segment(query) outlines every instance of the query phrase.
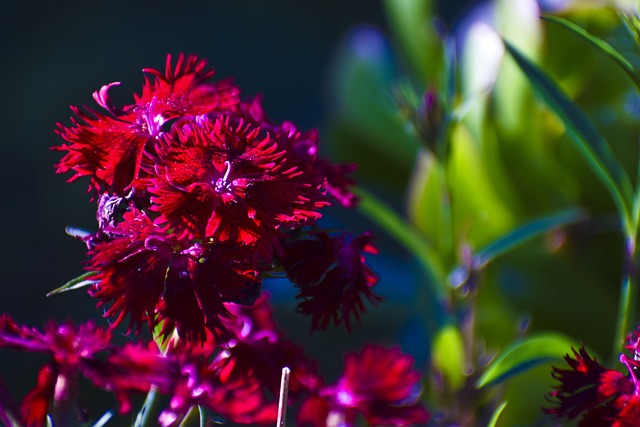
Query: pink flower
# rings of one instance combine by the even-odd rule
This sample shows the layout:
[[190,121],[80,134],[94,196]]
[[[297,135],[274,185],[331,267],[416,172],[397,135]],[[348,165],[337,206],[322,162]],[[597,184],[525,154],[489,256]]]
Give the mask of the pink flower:
[[[36,387],[26,395],[20,407],[20,412],[23,423],[27,426],[40,427],[44,424],[52,399],[58,402],[66,402],[73,399],[78,387],[79,374],[102,387],[116,392],[121,398],[120,411],[125,412],[129,410],[127,395],[131,389],[123,389],[117,385],[112,367],[104,359],[111,351],[111,331],[99,328],[92,321],[77,327],[70,322],[58,324],[51,322],[46,325],[43,331],[29,328],[19,325],[6,315],[1,315],[0,320],[0,347],[10,348],[18,350],[48,354],[52,359],[39,371]],[[145,391],[143,387],[138,386],[137,391]]]
[[418,402],[420,374],[411,369],[414,360],[409,356],[403,354],[397,349],[387,349],[377,346],[367,345],[359,355],[353,354],[346,355],[344,373],[335,385],[322,387],[317,393],[304,401],[298,415],[298,424],[316,427],[326,426],[332,420],[331,425],[353,426],[356,415],[360,412],[370,425],[384,425],[405,426],[426,422],[430,418],[428,413]]

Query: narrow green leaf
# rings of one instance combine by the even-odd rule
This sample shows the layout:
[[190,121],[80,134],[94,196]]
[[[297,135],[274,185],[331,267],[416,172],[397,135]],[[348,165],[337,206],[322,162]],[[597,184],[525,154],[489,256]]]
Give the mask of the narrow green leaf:
[[559,361],[569,352],[571,347],[577,344],[565,336],[557,333],[540,333],[517,341],[506,348],[493,362],[478,380],[475,384],[478,388],[499,383],[507,379],[538,365],[555,361]]
[[47,293],[47,297],[61,293],[73,290],[82,288],[93,284],[98,283],[98,281],[89,279],[98,273],[92,271],[83,274],[69,281],[62,286],[58,288]]
[[562,211],[552,215],[536,219],[521,226],[492,242],[474,254],[471,266],[458,265],[449,275],[449,280],[452,286],[456,288],[463,284],[468,268],[481,269],[498,257],[521,246],[529,241],[546,233],[552,230],[566,226],[584,219],[585,215],[583,211],[577,208]]
[[431,280],[429,282],[433,284],[435,293],[441,297],[445,292],[446,282],[445,270],[437,254],[430,243],[426,240],[420,232],[410,225],[408,221],[397,213],[389,206],[364,189],[359,187],[353,191],[362,199],[358,205],[359,211],[368,217],[419,259]]
[[506,41],[504,41],[507,50],[530,81],[535,91],[558,116],[564,124],[575,146],[605,186],[617,207],[626,231],[632,230],[631,221],[631,204],[633,196],[631,181],[607,142],[600,134],[585,114],[558,86],[550,77]]
[[615,62],[631,79],[638,89],[640,89],[640,78],[634,69],[632,64],[617,50],[606,41],[598,37],[591,34],[581,27],[563,18],[555,16],[543,16],[542,19],[562,26],[576,34],[592,44],[599,50]]
[[507,401],[504,401],[497,407],[492,416],[487,426],[488,427],[495,427],[500,416],[503,411],[507,405]]

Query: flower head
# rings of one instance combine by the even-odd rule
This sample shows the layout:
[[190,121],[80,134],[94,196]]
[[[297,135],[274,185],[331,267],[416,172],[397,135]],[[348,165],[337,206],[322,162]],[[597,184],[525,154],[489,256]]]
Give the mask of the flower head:
[[99,106],[106,110],[105,115],[87,107],[84,111],[79,108],[71,107],[76,118],[72,118],[73,124],[70,128],[58,123],[57,133],[68,142],[53,149],[67,152],[57,165],[57,173],[74,172],[71,181],[83,176],[90,176],[89,189],[99,193],[110,191],[119,195],[125,195],[133,180],[138,179],[143,153],[154,150],[158,137],[163,133],[165,123],[174,118],[207,113],[232,108],[239,100],[239,91],[228,79],[215,83],[208,82],[215,72],[208,69],[206,60],[192,56],[179,55],[176,65],[172,68],[172,57],[168,55],[165,73],[152,69],[143,69],[147,75],[141,94],[134,97],[134,103],[120,108],[111,105],[108,93],[111,88],[120,83],[110,83],[94,93],[94,98]]
[[344,373],[335,385],[322,387],[317,393],[303,402],[298,418],[300,424],[318,427],[327,425],[330,418],[340,419],[343,426],[352,426],[357,413],[361,413],[370,425],[386,425],[405,426],[428,421],[430,414],[418,403],[420,374],[412,369],[413,357],[401,353],[398,349],[387,349],[378,346],[368,345],[358,354],[346,355]]

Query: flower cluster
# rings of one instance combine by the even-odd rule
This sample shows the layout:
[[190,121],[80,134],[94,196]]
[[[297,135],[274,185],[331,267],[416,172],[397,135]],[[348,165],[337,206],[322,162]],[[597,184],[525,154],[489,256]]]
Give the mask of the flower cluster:
[[565,359],[569,365],[570,369],[553,368],[553,377],[559,381],[554,391],[550,393],[550,400],[555,403],[554,407],[545,409],[546,412],[556,417],[564,417],[571,420],[581,416],[578,426],[585,427],[611,426],[616,427],[635,426],[640,418],[640,384],[637,376],[640,369],[640,327],[627,338],[628,343],[626,348],[632,355],[620,354],[619,359],[627,371],[626,375],[618,371],[600,365],[595,358],[591,357],[583,347],[577,351],[573,348],[573,357],[566,354]]
[[354,165],[333,165],[318,156],[318,135],[315,130],[301,131],[291,122],[273,124],[263,111],[259,97],[241,101],[238,88],[229,79],[211,83],[214,73],[203,58],[180,55],[175,65],[168,55],[165,72],[145,68],[146,77],[141,93],[134,96],[134,104],[117,107],[110,102],[109,92],[117,83],[105,84],[93,97],[104,112],[73,107],[72,127],[58,124],[57,133],[67,142],[54,148],[65,153],[57,166],[57,173],[71,172],[70,182],[82,177],[89,177],[89,191],[97,204],[98,231],[83,237],[89,249],[86,269],[94,274],[90,291],[116,327],[129,317],[128,330],[139,332],[145,324],[152,330],[160,325],[165,338],[175,330],[183,340],[205,341],[207,334],[225,331],[225,318],[233,318],[225,303],[252,305],[260,294],[262,278],[275,271],[286,271],[293,283],[299,287],[300,312],[312,316],[312,329],[325,329],[331,321],[349,326],[364,310],[364,299],[374,303],[381,300],[372,290],[378,280],[365,262],[364,253],[376,253],[369,234],[354,238],[345,233],[334,237],[317,229],[322,207],[335,203],[352,208],[358,199],[349,189],[353,182],[345,175],[354,169]]
[[[40,371],[36,386],[16,409],[5,396],[0,396],[0,422],[10,426],[15,413],[26,427],[43,426],[52,400],[57,407],[69,407],[70,416],[75,415],[75,397],[79,391],[79,376],[85,377],[98,387],[113,393],[118,403],[119,412],[126,413],[132,409],[131,397],[135,393],[145,393],[152,389],[169,397],[167,405],[159,414],[158,422],[161,427],[178,426],[192,408],[202,406],[236,423],[267,425],[276,422],[277,404],[274,398],[278,394],[280,372],[285,365],[291,369],[289,396],[290,401],[306,396],[299,420],[299,424],[325,425],[328,416],[343,415],[348,425],[353,425],[354,414],[361,410],[372,425],[388,424],[405,425],[428,420],[428,413],[415,402],[419,374],[410,370],[412,359],[395,349],[389,350],[371,346],[365,348],[360,356],[351,355],[347,357],[344,376],[335,387],[324,387],[316,371],[316,364],[307,358],[300,347],[284,339],[276,329],[267,295],[263,292],[254,305],[249,307],[224,303],[233,317],[222,319],[226,331],[217,335],[207,331],[205,340],[201,342],[170,338],[162,350],[153,342],[146,344],[139,342],[118,346],[113,343],[111,330],[98,327],[91,321],[78,327],[69,322],[58,324],[51,322],[41,331],[21,326],[7,316],[0,317],[0,347],[48,354],[52,358]],[[76,424],[69,419],[61,425]],[[62,419],[61,411],[57,411],[58,421]]]

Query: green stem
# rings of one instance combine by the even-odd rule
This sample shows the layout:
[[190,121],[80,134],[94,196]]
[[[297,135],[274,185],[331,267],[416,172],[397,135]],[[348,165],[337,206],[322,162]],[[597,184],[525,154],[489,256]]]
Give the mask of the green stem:
[[636,243],[635,245],[635,237],[627,237],[625,241],[625,261],[624,272],[621,285],[617,324],[612,357],[617,358],[617,356],[624,348],[627,335],[630,333],[636,320],[636,306],[638,295],[638,288],[637,267],[635,257]]

